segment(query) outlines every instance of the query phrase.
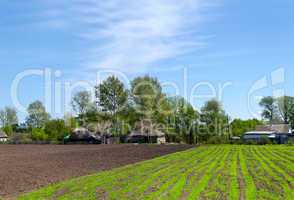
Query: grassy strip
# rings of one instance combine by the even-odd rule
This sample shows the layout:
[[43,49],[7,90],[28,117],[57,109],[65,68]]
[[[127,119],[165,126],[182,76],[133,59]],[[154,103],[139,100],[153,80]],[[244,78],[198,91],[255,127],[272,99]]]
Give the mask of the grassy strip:
[[[180,198],[183,193],[185,188],[190,186],[187,185],[188,181],[189,183],[189,178],[193,176],[194,177],[205,173],[206,167],[208,165],[216,159],[214,157],[210,157],[206,155],[206,159],[199,163],[197,162],[194,163],[194,166],[193,166],[188,170],[184,172],[178,174],[180,175],[177,181],[173,186],[169,188],[169,190],[160,195],[158,199],[162,199],[163,200],[167,199],[172,200],[176,200]],[[210,154],[217,156],[222,154],[222,151],[219,151],[215,152],[211,152]]]
[[260,153],[260,149],[262,151],[263,148],[261,147],[254,147],[253,150],[254,155],[256,155],[255,157],[259,162],[263,169],[267,171],[276,181],[277,182],[281,185],[284,191],[283,192],[283,199],[288,200],[292,200],[294,196],[293,190],[290,188],[289,183],[291,186],[293,182],[294,184],[294,179],[273,163],[268,158],[263,155],[265,154]]
[[236,147],[233,149],[234,153],[231,162],[231,168],[230,166],[231,176],[230,192],[229,199],[232,200],[237,200],[239,197],[239,190],[240,190],[238,182],[238,158],[237,160],[239,153],[239,147]]
[[208,166],[207,167],[207,173],[205,173],[205,174],[198,183],[193,189],[189,195],[187,199],[189,200],[193,200],[198,199],[201,193],[202,192],[204,191],[208,184],[210,179],[212,178],[213,172],[215,170],[219,170],[223,165],[225,160],[229,153],[229,150],[227,146],[224,146],[225,152],[224,151],[224,156],[219,158],[216,158],[215,162],[214,162]]
[[[163,184],[163,188],[160,187],[156,189],[156,187],[152,189],[156,191],[153,191],[153,193],[158,193],[158,189],[160,191],[166,187],[168,188],[169,180],[171,176],[173,181],[174,179],[175,181],[174,177],[183,173],[185,168],[186,168],[197,159],[201,161],[206,158],[207,153],[209,153],[216,152],[217,148],[212,148],[202,152],[199,154],[195,154],[195,153],[190,155],[185,159],[186,158],[181,159],[184,160],[176,165],[172,165],[167,168],[166,168],[155,173],[150,175],[146,180],[142,180],[142,182],[137,189],[133,188],[131,197],[136,198],[144,196],[146,199],[149,193],[145,190],[152,188],[157,182],[160,186],[161,182]],[[183,170],[182,172],[180,171]]]
[[281,168],[285,169],[286,170],[288,174],[294,174],[294,162],[289,161],[289,160],[284,158],[283,156],[279,155],[273,151],[274,149],[267,147],[264,149],[267,156],[268,158],[277,165]]
[[206,162],[200,163],[197,170],[192,170],[194,171],[189,174],[188,174],[186,179],[186,183],[183,188],[181,193],[180,196],[177,197],[180,199],[185,199],[191,192],[202,178],[203,177],[204,177],[207,172],[208,174],[208,166],[217,161],[216,158],[220,159],[223,154],[224,156],[225,150],[222,146],[221,148],[221,151],[217,154],[208,154],[207,157],[211,158]]
[[239,155],[239,161],[241,169],[245,183],[246,187],[245,191],[245,195],[246,199],[251,200],[256,199],[256,187],[254,183],[253,179],[249,173],[247,168],[243,152],[246,147],[242,146],[241,148],[242,148]]
[[199,199],[212,199],[210,200],[219,199],[227,199],[229,198],[229,194],[231,183],[231,168],[233,156],[235,155],[234,148],[230,147],[229,152],[225,159],[221,161],[219,165],[216,169],[212,174],[211,178],[208,183],[205,189],[200,195]]
[[[169,188],[171,188],[177,181],[180,178],[181,174],[185,174],[188,171],[195,166],[194,162],[196,163],[200,162],[204,162],[206,158],[206,154],[208,152],[205,152],[205,154],[200,158],[192,156],[192,160],[189,160],[188,163],[183,163],[183,165],[180,165],[171,169],[170,168],[170,172],[168,171],[164,172],[164,174],[162,177],[158,178],[155,185],[154,184],[149,187],[149,190],[153,187],[157,185],[159,185],[159,187],[154,191],[150,194],[146,194],[145,192],[145,199],[153,199],[158,198],[165,193],[168,193]],[[198,158],[197,160],[196,162],[196,158]]]

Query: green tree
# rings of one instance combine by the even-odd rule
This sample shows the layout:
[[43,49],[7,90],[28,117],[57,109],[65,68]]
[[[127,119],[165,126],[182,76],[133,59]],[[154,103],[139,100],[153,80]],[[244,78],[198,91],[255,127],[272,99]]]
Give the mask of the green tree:
[[267,120],[271,123],[272,123],[275,117],[275,109],[276,111],[275,99],[273,97],[270,96],[262,98],[259,104],[262,108],[263,107],[262,117]]
[[128,101],[128,94],[124,87],[123,83],[116,77],[114,76],[110,76],[104,81],[96,87],[96,97],[98,101],[98,105],[102,110],[102,112],[109,114],[112,120],[115,134],[118,134],[120,128],[119,127],[118,121],[119,115],[123,110],[126,105],[127,107]]
[[163,98],[162,89],[160,84],[158,80],[149,76],[145,76],[143,77],[139,77],[134,79],[131,83],[131,90],[132,98],[134,102],[136,111],[140,114],[142,118],[153,119],[155,118],[158,113],[160,104],[161,103]]
[[205,124],[205,128],[204,129],[207,133],[209,135],[227,135],[229,131],[228,130],[229,118],[226,114],[222,107],[221,103],[216,100],[210,100],[205,103],[201,110],[201,122]]
[[243,120],[239,119],[235,119],[231,122],[230,126],[231,128],[231,132],[233,136],[241,136],[246,132],[255,130],[256,126],[262,124],[262,122],[256,119]]
[[0,118],[1,124],[3,127],[8,126],[12,126],[18,124],[18,120],[17,113],[16,109],[8,107],[5,107],[4,109],[0,111]]
[[293,120],[294,116],[294,97],[287,96],[284,96],[277,98],[277,114],[280,118],[285,124],[288,124]]
[[76,113],[77,114],[81,124],[84,126],[85,126],[86,122],[86,114],[91,111],[94,110],[95,110],[95,106],[93,102],[92,103],[91,93],[87,91],[79,91],[81,92],[77,92],[73,97],[72,101],[72,105],[73,109]]
[[31,136],[34,141],[48,141],[48,136],[45,132],[43,128],[33,128],[32,130],[32,134]]
[[42,103],[42,102],[39,101],[35,101],[29,105],[27,109],[28,115],[27,120],[26,118],[26,123],[27,123],[29,127],[34,128],[43,128],[46,122],[50,119],[50,115],[47,113],[45,108]]
[[66,126],[65,121],[60,119],[53,119],[55,120],[51,120],[47,122],[46,122],[44,130],[46,134],[51,141],[62,141],[64,137],[70,133],[70,129]]
[[172,97],[174,98],[169,98],[168,101],[169,102],[171,111],[169,117],[168,116],[168,121],[171,127],[172,127],[176,134],[180,134],[182,138],[182,141],[184,141],[191,144],[194,143],[194,137],[196,136],[196,132],[193,128],[197,121],[198,117],[198,111],[194,110],[193,106],[184,99],[185,98],[179,97]]

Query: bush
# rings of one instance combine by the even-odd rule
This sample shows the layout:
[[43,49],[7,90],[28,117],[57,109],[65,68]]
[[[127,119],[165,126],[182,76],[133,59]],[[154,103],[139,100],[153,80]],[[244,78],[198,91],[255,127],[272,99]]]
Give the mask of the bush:
[[223,136],[214,136],[210,137],[207,141],[207,144],[227,144],[228,142],[228,140]]
[[23,133],[14,133],[10,138],[8,142],[8,143],[13,144],[30,144],[32,143],[31,134]]
[[48,136],[42,128],[33,128],[32,131],[32,139],[35,141],[46,141],[48,140]]
[[244,144],[249,145],[257,145],[257,142],[254,140],[246,140],[244,143]]
[[258,140],[257,144],[261,145],[272,144],[272,142],[269,138],[265,136],[266,137],[261,137],[260,140]]
[[52,120],[47,122],[44,130],[50,141],[56,141],[54,142],[61,141],[62,141],[64,137],[70,133],[70,128],[67,128],[64,121],[59,119],[57,120]]
[[9,136],[11,136],[13,134],[13,130],[12,126],[5,126],[5,128],[4,126],[2,130]]
[[294,138],[290,138],[287,143],[287,145],[292,146],[294,146]]

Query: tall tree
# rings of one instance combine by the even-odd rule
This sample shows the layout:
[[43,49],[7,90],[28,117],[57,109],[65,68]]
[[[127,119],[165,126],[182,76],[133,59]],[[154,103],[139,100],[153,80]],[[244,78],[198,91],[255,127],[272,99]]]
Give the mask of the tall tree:
[[225,113],[220,102],[216,100],[209,100],[211,101],[207,101],[201,110],[201,120],[206,126],[206,131],[209,131],[207,132],[214,135],[221,134],[227,134],[228,132],[227,127],[229,122],[229,118]]
[[29,105],[27,109],[28,115],[26,121],[29,126],[33,128],[43,128],[46,122],[50,119],[50,115],[47,113],[45,108],[41,101],[35,101]]
[[110,113],[112,115],[114,115],[126,105],[128,96],[123,84],[119,79],[114,76],[110,76],[104,81],[96,87],[96,97],[98,101],[98,105],[102,108],[102,111]]
[[270,96],[262,98],[259,104],[262,108],[263,107],[262,117],[267,120],[271,123],[272,123],[275,117],[275,109],[276,111],[275,99],[273,97]]
[[4,109],[0,111],[0,118],[1,124],[3,127],[8,126],[12,126],[18,124],[18,120],[17,113],[16,109],[8,107],[5,107]]
[[195,133],[193,128],[198,118],[198,113],[189,102],[187,102],[184,98],[180,97],[174,97],[168,99],[169,105],[170,103],[171,113],[172,113],[169,117],[169,123],[176,133],[181,134],[182,139],[188,143],[192,144],[194,141],[194,137],[196,133]]
[[283,96],[278,98],[277,99],[277,114],[285,124],[289,124],[292,120],[294,117],[294,97],[287,96]]
[[115,134],[117,134],[119,130],[118,119],[118,114],[127,106],[128,100],[128,94],[123,84],[118,78],[114,76],[110,76],[104,81],[96,87],[96,97],[98,105],[102,110],[102,112],[107,112],[105,113],[110,114],[112,119],[114,128]]
[[155,117],[157,113],[156,113],[159,109],[160,103],[163,97],[162,90],[161,86],[158,80],[149,76],[145,76],[143,77],[139,77],[134,79],[131,83],[131,93],[135,104],[135,108],[140,114],[143,118],[153,119],[153,117]]
[[84,126],[86,122],[86,116],[87,112],[88,112],[94,109],[94,103],[92,102],[91,93],[87,91],[79,91],[81,92],[77,92],[73,97],[72,102],[73,111],[74,110],[78,116],[80,120],[80,124],[81,122],[83,126]]

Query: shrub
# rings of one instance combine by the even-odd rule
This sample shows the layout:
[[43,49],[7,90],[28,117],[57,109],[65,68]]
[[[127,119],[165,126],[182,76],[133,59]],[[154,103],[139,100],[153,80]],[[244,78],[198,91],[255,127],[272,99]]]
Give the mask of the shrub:
[[290,138],[287,143],[287,145],[294,146],[294,138]]
[[46,141],[48,140],[48,136],[45,132],[44,129],[40,128],[33,128],[32,131],[32,139],[35,141]]
[[58,120],[51,120],[46,123],[45,128],[44,130],[46,134],[50,140],[51,141],[62,141],[64,137],[70,133],[70,128],[67,128],[65,124],[64,120],[56,119]]
[[228,140],[223,136],[214,136],[210,137],[207,141],[207,144],[227,144],[228,142]]
[[5,126],[4,128],[3,126],[3,131],[9,136],[11,136],[13,134],[13,130],[12,126]]
[[272,144],[272,142],[268,137],[264,136],[265,137],[261,137],[258,141],[257,144],[261,145]]
[[8,142],[8,143],[13,144],[28,144],[32,143],[31,134],[23,133],[14,133],[10,138]]

